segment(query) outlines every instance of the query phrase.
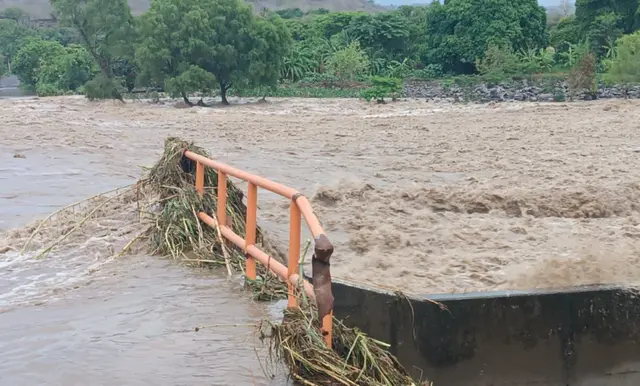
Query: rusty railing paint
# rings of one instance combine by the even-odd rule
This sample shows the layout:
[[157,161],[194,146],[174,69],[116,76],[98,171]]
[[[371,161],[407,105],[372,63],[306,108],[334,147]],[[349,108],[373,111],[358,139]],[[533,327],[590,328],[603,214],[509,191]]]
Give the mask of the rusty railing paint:
[[[298,297],[296,293],[299,288],[299,264],[301,229],[301,219],[304,219],[314,238],[314,253],[312,259],[312,277],[313,285],[302,279],[303,289],[309,298],[316,301],[324,339],[328,346],[332,346],[333,297],[331,289],[330,260],[333,251],[333,247],[313,211],[308,199],[294,189],[274,182],[262,177],[240,170],[186,150],[183,155],[196,163],[196,176],[195,187],[202,198],[204,194],[205,167],[215,168],[218,173],[218,182],[217,197],[218,201],[217,216],[221,233],[226,240],[244,251],[246,258],[246,274],[248,279],[256,280],[256,260],[262,264],[288,284],[288,308],[298,307]],[[258,187],[265,189],[291,200],[290,207],[290,225],[288,263],[286,267],[256,247]],[[228,175],[248,182],[246,230],[246,235],[244,239],[233,231],[228,221],[226,212]],[[201,212],[197,215],[203,223],[216,228],[216,221],[206,213]]]

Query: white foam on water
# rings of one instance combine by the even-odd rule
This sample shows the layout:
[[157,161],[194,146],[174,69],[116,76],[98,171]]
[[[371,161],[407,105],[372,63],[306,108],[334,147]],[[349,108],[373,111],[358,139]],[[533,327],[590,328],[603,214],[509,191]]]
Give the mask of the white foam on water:
[[13,306],[54,301],[60,298],[65,291],[72,289],[79,283],[86,280],[87,276],[109,261],[96,261],[96,259],[83,259],[83,253],[64,255],[52,253],[45,257],[36,258],[38,252],[28,252],[24,254],[11,251],[0,255],[0,284],[0,303],[0,307]]

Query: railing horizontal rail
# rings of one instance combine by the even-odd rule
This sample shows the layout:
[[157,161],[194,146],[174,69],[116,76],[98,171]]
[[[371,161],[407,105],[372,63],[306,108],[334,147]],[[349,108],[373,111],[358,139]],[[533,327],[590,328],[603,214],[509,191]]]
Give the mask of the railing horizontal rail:
[[[300,278],[297,272],[289,276],[287,274],[287,267],[282,264],[254,246],[248,246],[247,251],[251,256],[255,258],[281,278],[287,280],[295,286],[298,286]],[[239,248],[244,249],[245,240],[234,232],[227,226],[219,225],[220,229],[223,236]],[[215,220],[205,213],[200,212],[198,216],[203,222],[212,227],[216,226]],[[315,299],[315,294],[312,285],[303,279],[302,282],[306,293],[311,299]]]
[[204,165],[218,170],[226,174],[243,180],[290,199],[298,193],[295,189],[273,182],[267,179],[232,167],[215,161],[189,151],[185,151],[185,156],[190,159]]
[[[256,259],[288,284],[288,308],[297,307],[299,284],[301,280],[305,292],[317,305],[323,333],[326,342],[330,347],[332,342],[333,300],[329,262],[333,251],[333,246],[329,241],[307,198],[293,188],[274,182],[260,176],[246,172],[189,151],[184,151],[184,157],[196,162],[196,189],[202,198],[204,194],[205,166],[218,170],[218,183],[217,196],[218,200],[217,221],[207,213],[201,212],[197,215],[204,223],[212,227],[219,227],[221,235],[234,245],[244,251],[246,258],[246,277],[251,280],[256,280]],[[257,216],[257,200],[259,187],[270,191],[291,200],[290,209],[289,259],[287,267],[271,257],[256,246]],[[246,229],[245,239],[236,234],[226,222],[227,184],[228,175],[248,182]],[[313,285],[301,279],[298,270],[299,266],[301,221],[303,217],[315,239],[314,254],[312,259]]]

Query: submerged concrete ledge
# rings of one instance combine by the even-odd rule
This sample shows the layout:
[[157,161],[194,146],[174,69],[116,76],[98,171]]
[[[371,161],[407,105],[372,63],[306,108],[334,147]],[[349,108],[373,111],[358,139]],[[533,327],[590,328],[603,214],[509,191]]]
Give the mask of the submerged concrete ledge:
[[623,287],[609,286],[578,287],[559,290],[530,291],[503,291],[479,293],[399,296],[392,292],[336,280],[333,284],[335,315],[349,326],[356,327],[373,337],[391,344],[391,350],[416,379],[422,376],[435,382],[435,386],[502,386],[537,385],[570,386],[640,386],[640,293]]

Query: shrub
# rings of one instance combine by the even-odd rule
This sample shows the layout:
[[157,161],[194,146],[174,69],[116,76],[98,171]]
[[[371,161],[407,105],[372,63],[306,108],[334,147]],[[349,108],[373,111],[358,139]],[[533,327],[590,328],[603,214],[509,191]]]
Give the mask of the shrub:
[[56,87],[55,85],[47,83],[38,83],[36,86],[35,90],[37,95],[41,97],[54,96],[64,95],[65,93],[64,91]]
[[597,91],[596,70],[596,58],[594,54],[589,52],[582,56],[576,64],[570,70],[568,80],[569,91],[571,98],[574,98],[579,92],[586,91],[594,98]]
[[401,62],[394,60],[390,61],[387,66],[385,73],[386,77],[397,78],[406,78],[410,73],[412,69],[411,62],[406,58]]
[[442,65],[440,64],[427,64],[421,71],[425,78],[430,79],[434,79],[442,77],[444,74],[444,70]]
[[495,45],[491,45],[487,49],[483,58],[476,58],[476,67],[479,73],[487,80],[497,82],[503,80],[507,77],[519,74],[521,72],[522,66],[520,59],[510,47],[500,47]]
[[521,50],[519,54],[520,66],[520,71],[524,73],[532,73],[548,71],[554,66],[556,50],[552,47],[548,47],[544,49],[534,50]]
[[425,65],[419,62],[414,65],[414,69],[402,74],[402,76],[391,76],[387,72],[387,76],[394,77],[398,77],[406,79],[433,80],[442,78],[446,75],[441,64],[431,64]]
[[612,59],[607,61],[608,70],[604,77],[607,82],[620,84],[624,86],[626,92],[629,84],[640,83],[640,31],[631,34],[623,36],[616,41],[616,45]]
[[568,43],[565,50],[556,54],[559,60],[559,64],[565,67],[570,68],[576,65],[576,64],[586,53],[590,52],[590,44],[586,41],[581,42],[583,43],[577,44]]
[[374,98],[377,103],[385,103],[384,98],[392,98],[395,100],[399,95],[402,89],[402,81],[396,78],[380,77],[374,77],[371,79],[372,87],[364,90],[361,93],[361,98],[370,101]]
[[329,58],[327,65],[330,71],[343,81],[353,81],[360,75],[366,72],[369,66],[369,60],[363,50],[361,50],[358,42],[354,41],[344,48],[337,51]]
[[100,73],[91,80],[86,83],[83,88],[84,95],[90,100],[111,99],[121,99],[122,92],[124,91],[124,87],[115,80],[109,78],[102,73]]

